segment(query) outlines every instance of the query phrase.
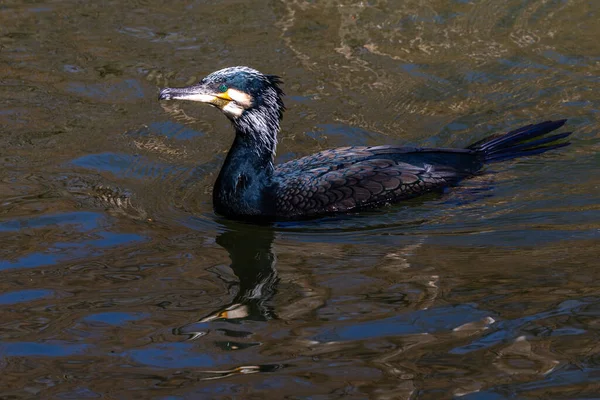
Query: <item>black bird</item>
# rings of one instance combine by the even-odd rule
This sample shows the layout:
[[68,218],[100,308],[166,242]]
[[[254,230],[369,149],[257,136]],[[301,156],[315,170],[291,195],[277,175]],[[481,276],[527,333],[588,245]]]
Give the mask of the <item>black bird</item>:
[[568,145],[560,141],[572,132],[543,136],[563,126],[566,120],[548,121],[533,125],[528,125],[504,134],[490,136],[463,149],[449,148],[419,148],[388,145],[369,147],[346,147],[328,150],[275,166],[273,162],[284,108],[279,76],[263,74],[252,68],[240,66],[222,69],[207,76],[197,84],[184,88],[165,88],[160,92],[159,100],[191,100],[210,104],[220,109],[231,121],[236,131],[235,139],[214,186],[213,201],[215,211],[228,218],[259,221],[294,220],[375,208],[442,189],[474,175],[486,164],[540,153]]

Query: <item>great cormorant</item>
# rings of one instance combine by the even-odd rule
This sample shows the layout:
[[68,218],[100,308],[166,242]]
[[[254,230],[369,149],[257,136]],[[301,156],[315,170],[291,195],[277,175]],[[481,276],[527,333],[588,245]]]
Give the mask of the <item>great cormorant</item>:
[[235,139],[214,186],[213,201],[215,211],[228,218],[259,221],[293,220],[375,208],[442,189],[474,175],[486,164],[540,153],[570,144],[560,140],[567,137],[571,132],[543,136],[563,126],[566,120],[549,121],[525,126],[507,133],[488,137],[465,148],[421,148],[386,145],[370,147],[358,146],[327,150],[275,166],[274,157],[284,106],[278,76],[263,74],[252,68],[240,66],[222,69],[207,76],[197,84],[183,88],[165,88],[160,93],[159,100],[187,100],[203,102],[219,108],[231,121],[236,131]]

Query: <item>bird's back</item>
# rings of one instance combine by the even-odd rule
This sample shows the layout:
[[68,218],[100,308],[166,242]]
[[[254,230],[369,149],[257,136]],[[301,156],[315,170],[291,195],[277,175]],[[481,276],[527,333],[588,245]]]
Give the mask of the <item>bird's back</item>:
[[287,218],[312,217],[329,213],[355,211],[377,207],[383,204],[418,196],[428,192],[438,190],[476,172],[482,165],[475,151],[464,149],[435,149],[389,146],[378,146],[374,147],[349,147],[327,150],[276,166],[274,175],[276,208],[277,216]]

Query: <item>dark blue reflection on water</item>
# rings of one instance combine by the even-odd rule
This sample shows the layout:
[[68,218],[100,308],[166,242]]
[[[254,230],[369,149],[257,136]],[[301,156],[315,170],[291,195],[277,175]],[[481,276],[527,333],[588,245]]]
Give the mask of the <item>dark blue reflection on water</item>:
[[[453,354],[463,354],[489,347],[513,340],[524,333],[523,330],[529,323],[558,316],[572,314],[576,314],[581,311],[587,306],[595,302],[587,302],[576,300],[567,300],[560,304],[556,309],[512,320],[508,320],[496,323],[494,331],[484,336],[465,346],[458,347],[449,351]],[[569,335],[586,332],[580,330],[568,330],[563,333]],[[554,331],[555,336],[560,332]]]
[[490,316],[490,312],[482,311],[471,305],[459,305],[454,307],[444,307],[415,311],[384,319],[352,324],[345,326],[340,326],[333,329],[319,329],[320,333],[313,336],[313,340],[324,342],[352,340],[361,340],[389,336],[395,336],[428,333],[434,333],[440,331],[449,331],[466,323],[478,321]]
[[44,298],[51,297],[54,292],[52,290],[40,289],[27,289],[24,290],[6,293],[0,294],[0,305],[6,305],[37,300]]
[[214,354],[201,353],[195,350],[198,346],[194,343],[167,343],[152,345],[142,349],[130,350],[119,355],[132,359],[134,362],[155,367],[168,368],[213,367],[218,364],[223,364],[229,361],[228,357],[221,356]]
[[26,342],[0,342],[0,354],[7,356],[18,356],[22,357],[29,356],[56,357],[62,357],[80,354],[87,350],[91,346],[83,344],[58,343]]
[[143,319],[149,316],[148,314],[142,313],[111,312],[104,312],[90,315],[84,318],[84,321],[88,322],[99,323],[118,326],[123,325],[129,322],[136,321]]
[[184,168],[173,165],[165,164],[160,164],[149,160],[144,157],[137,155],[114,153],[103,153],[97,154],[86,155],[71,161],[71,163],[77,166],[97,171],[104,171],[113,173],[115,175],[122,177],[128,176],[136,179],[151,178],[160,178],[165,179],[177,173],[185,170]]
[[98,226],[97,220],[103,216],[101,214],[93,212],[71,212],[34,217],[10,220],[0,222],[0,232],[18,232],[24,229],[32,229],[50,226],[72,225],[72,229],[81,232],[95,228]]
[[89,235],[81,235],[85,240],[66,242],[58,242],[46,245],[46,250],[33,252],[19,257],[15,260],[7,259],[0,259],[0,270],[15,268],[32,268],[47,265],[54,265],[65,260],[99,255],[103,249],[130,244],[137,242],[141,242],[146,239],[141,235],[133,233],[121,233],[106,231],[100,222],[104,220],[103,214],[90,212],[72,212],[7,221],[0,223],[0,231],[15,232],[25,229],[54,228],[60,227],[64,231],[63,226],[68,225],[71,232],[89,233]]
[[[569,364],[564,367],[556,370],[548,374],[540,380],[518,384],[513,384],[499,385],[480,392],[465,395],[460,399],[470,400],[507,399],[522,398],[519,396],[531,396],[537,394],[527,392],[540,391],[542,395],[549,396],[554,390],[556,394],[556,398],[580,398],[590,399],[598,397],[574,397],[561,395],[565,389],[572,388],[570,392],[574,395],[577,391],[577,385],[581,385],[584,387],[595,387],[600,381],[600,368],[596,367],[588,367],[585,365],[575,365]],[[541,397],[535,396],[535,398],[552,398],[550,397]],[[582,390],[582,394],[587,393]]]
[[[120,245],[125,245],[143,241],[145,237],[135,234],[127,234],[104,232],[96,232],[94,233],[101,238],[78,242],[60,242],[48,247],[49,253],[37,252],[21,257],[14,261],[6,260],[0,260],[0,270],[12,268],[32,268],[47,265],[54,265],[60,262],[80,257],[100,256],[99,250],[103,248],[108,248]],[[60,249],[60,253],[51,253]]]

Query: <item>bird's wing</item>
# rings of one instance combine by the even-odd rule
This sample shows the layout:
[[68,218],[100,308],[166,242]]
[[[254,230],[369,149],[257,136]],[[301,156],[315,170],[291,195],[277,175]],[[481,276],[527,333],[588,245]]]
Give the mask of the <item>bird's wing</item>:
[[330,167],[334,165],[344,165],[349,162],[355,162],[373,156],[373,152],[369,151],[369,147],[341,147],[343,148],[329,149],[281,164],[277,165],[277,172],[283,174],[292,173],[296,173],[300,171],[307,171],[326,166]]
[[306,172],[325,167],[329,170],[342,169],[357,162],[372,159],[389,159],[419,165],[432,164],[452,165],[459,169],[477,169],[482,165],[474,156],[476,152],[469,149],[454,149],[404,147],[391,145],[369,147],[363,146],[345,147],[326,150],[281,164],[276,166],[276,173],[280,175],[293,174],[301,172]]
[[[277,179],[279,186],[277,190],[277,212],[281,215],[294,216],[346,211],[373,207],[389,202],[414,197],[447,186],[456,181],[459,176],[464,176],[465,172],[451,166],[441,164],[433,165],[424,163],[420,165],[387,158],[380,158],[372,155],[351,163],[338,163],[339,159],[335,157],[328,162],[315,163],[316,167],[300,170],[300,166],[294,171],[286,169],[278,170]],[[326,152],[315,154],[313,160],[319,160]],[[359,151],[368,152],[368,148],[363,148]]]

